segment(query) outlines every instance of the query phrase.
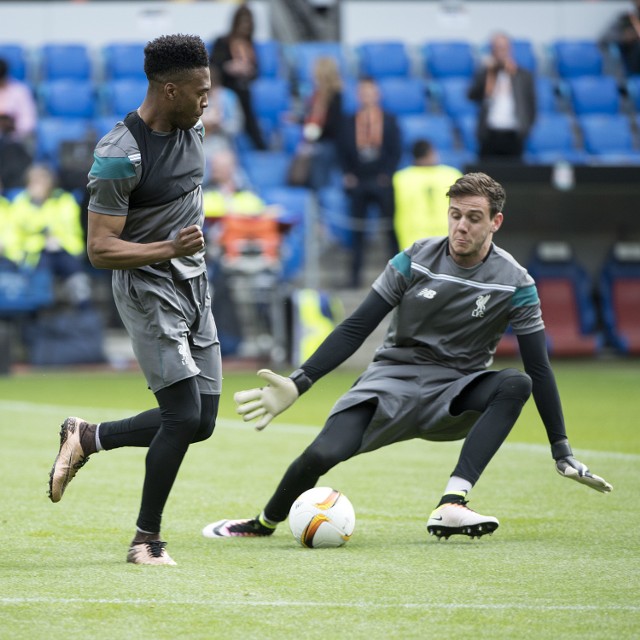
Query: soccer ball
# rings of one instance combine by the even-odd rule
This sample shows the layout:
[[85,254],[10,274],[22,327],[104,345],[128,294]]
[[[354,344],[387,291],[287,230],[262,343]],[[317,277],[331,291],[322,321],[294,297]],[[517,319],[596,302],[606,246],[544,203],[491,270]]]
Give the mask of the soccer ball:
[[345,544],[352,536],[355,525],[355,511],[349,499],[342,493],[329,487],[315,487],[301,494],[292,505],[289,514],[289,526],[294,537],[302,546],[310,548],[322,548],[339,547]]

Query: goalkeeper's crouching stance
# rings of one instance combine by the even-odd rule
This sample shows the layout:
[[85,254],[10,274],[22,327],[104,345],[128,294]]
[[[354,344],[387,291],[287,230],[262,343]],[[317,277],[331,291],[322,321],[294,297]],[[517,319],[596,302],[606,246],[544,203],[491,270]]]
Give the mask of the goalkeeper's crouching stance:
[[[313,355],[287,378],[265,369],[258,372],[266,386],[236,393],[237,412],[261,430],[296,401],[312,384],[344,362],[391,311],[388,333],[367,369],[336,403],[319,435],[290,465],[263,511],[253,519],[221,520],[205,526],[202,534],[212,538],[269,536],[285,518],[296,498],[336,465],[356,455],[412,438],[434,441],[464,440],[459,459],[427,524],[429,533],[440,538],[458,534],[476,538],[494,531],[500,526],[497,518],[479,514],[466,506],[469,493],[511,430],[531,393],[544,424],[558,474],[601,492],[611,492],[612,486],[575,458],[569,445],[556,381],[549,362],[539,300],[533,279],[514,258],[493,243],[493,235],[502,225],[505,196],[502,186],[484,173],[469,173],[460,178],[449,188],[448,237],[420,240],[391,259],[360,306],[326,338]],[[515,369],[489,370],[497,344],[509,324],[517,338],[525,372]]]

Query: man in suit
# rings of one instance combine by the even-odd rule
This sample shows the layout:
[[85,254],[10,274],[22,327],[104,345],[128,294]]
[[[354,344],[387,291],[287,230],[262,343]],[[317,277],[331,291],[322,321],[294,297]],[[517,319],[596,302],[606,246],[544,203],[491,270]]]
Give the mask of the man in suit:
[[344,177],[344,186],[350,202],[350,214],[353,234],[352,259],[348,285],[354,288],[361,286],[361,271],[363,266],[366,231],[366,218],[368,206],[372,203],[379,207],[382,228],[386,237],[389,259],[397,253],[398,247],[393,225],[394,201],[392,178],[401,157],[401,143],[400,132],[394,116],[384,112],[380,104],[380,90],[372,78],[362,78],[358,85],[358,110],[345,119],[343,133],[339,138],[339,155]]
[[491,40],[491,55],[484,66],[475,76],[469,89],[468,98],[480,104],[478,123],[479,155],[481,159],[520,159],[524,149],[524,144],[536,117],[536,104],[535,87],[532,75],[529,71],[518,66],[513,57],[510,37],[498,32]]

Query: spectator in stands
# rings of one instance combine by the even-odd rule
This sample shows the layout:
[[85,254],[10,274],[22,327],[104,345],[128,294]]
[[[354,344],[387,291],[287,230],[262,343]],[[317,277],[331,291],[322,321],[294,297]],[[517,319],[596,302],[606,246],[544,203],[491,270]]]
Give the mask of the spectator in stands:
[[33,141],[37,120],[37,109],[33,95],[28,86],[22,82],[11,78],[9,66],[5,59],[0,59],[0,117],[3,121],[2,128],[3,132],[14,140],[29,144]]
[[468,98],[480,104],[478,123],[479,155],[481,159],[521,159],[524,148],[524,143],[536,118],[536,100],[533,76],[529,71],[518,66],[512,55],[512,47],[510,38],[501,32],[491,38],[491,53],[482,69],[475,76],[468,91]]
[[85,255],[84,235],[80,218],[80,206],[72,194],[56,188],[54,173],[48,167],[41,165],[33,165],[27,173],[27,182],[26,189],[15,197],[11,204],[12,214],[18,225],[21,240],[24,263],[30,267],[49,270],[63,281],[66,300],[72,304],[85,307],[89,305],[91,297],[91,289],[88,275],[85,270]]
[[236,93],[240,102],[244,116],[246,132],[257,150],[264,150],[268,147],[265,142],[251,103],[251,83],[259,74],[253,40],[254,22],[253,13],[247,5],[242,4],[235,11],[229,33],[214,40],[211,53],[211,65],[217,68],[221,75],[222,84]]
[[330,57],[320,57],[316,62],[313,70],[314,88],[305,106],[303,122],[303,142],[311,156],[308,184],[313,189],[319,189],[329,184],[331,171],[337,164],[337,142],[343,118],[342,81],[336,61]]
[[632,10],[625,11],[617,16],[603,35],[601,42],[604,46],[615,45],[618,47],[627,75],[634,75],[640,74],[640,0],[634,0]]
[[394,225],[399,247],[403,249],[408,248],[418,239],[437,236],[446,236],[448,232],[448,201],[446,195],[449,188],[462,174],[458,169],[440,163],[438,153],[434,146],[427,140],[419,139],[412,146],[413,164],[396,172],[393,177],[394,196],[395,202]]
[[387,252],[389,259],[398,252],[398,247],[393,225],[394,200],[392,178],[401,157],[401,136],[395,116],[382,111],[379,87],[373,79],[366,77],[359,80],[357,92],[359,105],[355,114],[344,119],[338,147],[340,161],[344,175],[344,186],[350,201],[350,213],[353,235],[352,262],[347,287],[360,288],[365,246],[367,209],[371,203],[379,206],[382,229],[387,239]]
[[7,269],[14,270],[23,259],[22,244],[20,240],[20,234],[14,212],[9,201],[0,195],[0,269]]
[[213,153],[221,149],[236,149],[236,136],[244,129],[244,118],[238,96],[230,89],[221,85],[220,70],[216,67],[210,66],[211,88],[208,94],[208,105],[201,118],[205,128],[205,137],[204,142],[205,156],[208,160]]

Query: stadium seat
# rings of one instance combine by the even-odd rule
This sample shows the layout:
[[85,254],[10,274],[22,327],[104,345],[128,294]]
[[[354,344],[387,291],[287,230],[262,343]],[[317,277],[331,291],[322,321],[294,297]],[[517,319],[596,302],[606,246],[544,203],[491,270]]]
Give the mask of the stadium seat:
[[594,356],[602,349],[602,336],[597,332],[597,316],[592,297],[592,282],[587,272],[576,260],[570,247],[565,242],[543,242],[538,245],[528,266],[528,271],[535,280],[540,300],[547,338],[548,350],[553,357],[564,357]]
[[291,94],[289,84],[287,80],[283,78],[262,78],[258,77],[252,84],[251,97],[256,117],[262,122],[267,122],[271,130],[278,129],[283,115],[291,110]]
[[513,56],[518,66],[529,71],[535,75],[537,71],[537,58],[534,47],[531,41],[526,39],[512,39],[511,43]]
[[424,82],[418,78],[386,77],[379,80],[379,86],[381,94],[381,100],[383,108],[390,113],[397,115],[418,114],[423,114],[427,109],[427,99]]
[[566,81],[572,108],[577,115],[592,114],[598,113],[603,114],[614,114],[620,112],[620,98],[617,80],[611,76],[603,75],[599,76],[583,76],[570,78]]
[[87,81],[91,79],[93,74],[92,63],[88,47],[83,44],[46,44],[41,46],[39,51],[41,79],[45,81],[68,79]]
[[148,83],[146,79],[134,78],[121,78],[116,80],[106,81],[102,86],[102,98],[104,106],[104,112],[108,114],[126,114],[138,108],[143,101],[146,95]]
[[455,127],[458,131],[465,149],[474,153],[477,153],[479,146],[477,131],[477,126],[478,118],[476,114],[472,113],[465,113],[454,118]]
[[554,113],[559,111],[558,106],[558,99],[556,93],[556,88],[551,78],[547,76],[536,76],[534,80],[535,84],[537,113]]
[[440,41],[425,43],[421,48],[426,75],[436,79],[455,77],[471,78],[475,69],[475,57],[472,45],[465,41]]
[[144,49],[146,45],[141,42],[125,42],[115,43],[106,44],[102,49],[104,76],[107,80],[137,79],[146,81],[146,76],[144,70]]
[[600,75],[603,71],[603,56],[597,42],[589,40],[578,40],[561,39],[552,42],[550,48],[557,75],[564,79],[582,76]]
[[52,164],[57,165],[60,144],[64,141],[78,141],[85,140],[92,132],[92,122],[84,118],[71,118],[43,117],[38,120],[36,131],[36,159],[39,161],[51,162]]
[[405,77],[410,75],[411,67],[410,60],[405,43],[400,41],[382,41],[378,42],[366,42],[359,45],[356,49],[359,59],[359,71],[362,76],[370,76],[377,80],[388,77]]
[[602,114],[589,114],[576,118],[584,139],[585,150],[601,162],[614,163],[618,162],[627,163],[637,163],[640,159],[640,153],[634,147],[633,134],[629,118],[623,114],[606,115]]
[[9,75],[13,78],[24,82],[29,80],[27,52],[25,48],[22,44],[4,43],[0,45],[0,58],[6,61],[9,67]]
[[640,243],[620,242],[615,245],[610,252],[601,271],[600,280],[600,287],[603,321],[608,338],[611,344],[623,354],[640,355]]
[[640,112],[640,76],[629,76],[626,80],[625,84],[625,88],[630,99],[636,112]]
[[533,126],[525,146],[525,160],[530,163],[545,164],[551,164],[563,160],[573,163],[585,162],[585,154],[577,149],[573,123],[571,118],[568,114],[558,113],[543,113],[538,116]]
[[454,167],[464,173],[469,165],[476,165],[478,160],[477,154],[467,149],[439,149],[438,152],[439,162],[445,165]]
[[40,83],[38,90],[38,96],[42,115],[52,117],[77,118],[92,118],[96,112],[96,94],[94,85],[91,81],[70,79],[59,79]]
[[349,204],[343,188],[330,186],[322,189],[318,191],[319,219],[326,230],[329,237],[341,247],[348,248],[352,247],[352,224],[349,209]]
[[291,155],[283,151],[264,151],[250,150],[239,154],[240,162],[254,188],[262,193],[266,188],[278,186],[286,186],[288,172],[291,161]]
[[99,116],[91,120],[91,125],[95,133],[98,140],[99,140],[111,130],[119,120],[123,120],[127,113],[123,113],[117,114]]
[[284,77],[284,65],[280,48],[280,43],[275,40],[254,41],[258,70],[258,75],[262,78],[269,78]]
[[443,114],[424,114],[420,115],[407,115],[398,117],[398,123],[401,133],[403,149],[408,151],[416,140],[421,139],[425,139],[432,143],[437,150],[442,151],[454,149],[455,141],[455,136],[453,124],[450,118]]
[[467,93],[469,88],[469,81],[467,78],[455,77],[444,78],[432,84],[432,89],[438,100],[442,108],[450,117],[454,118],[468,114],[477,115],[479,110],[478,104],[467,97]]

